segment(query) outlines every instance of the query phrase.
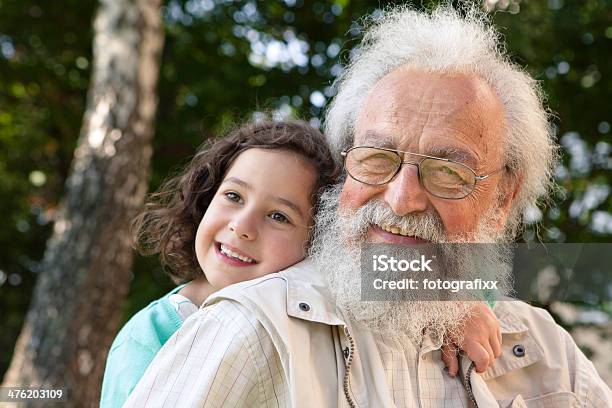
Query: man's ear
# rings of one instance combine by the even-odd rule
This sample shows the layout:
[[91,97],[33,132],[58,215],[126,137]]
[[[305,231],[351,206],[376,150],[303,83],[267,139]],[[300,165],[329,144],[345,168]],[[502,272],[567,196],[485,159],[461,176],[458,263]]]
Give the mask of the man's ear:
[[523,173],[514,173],[511,169],[506,169],[503,173],[499,187],[498,206],[496,220],[497,226],[501,229],[505,228],[508,217],[513,204],[521,189],[524,178]]

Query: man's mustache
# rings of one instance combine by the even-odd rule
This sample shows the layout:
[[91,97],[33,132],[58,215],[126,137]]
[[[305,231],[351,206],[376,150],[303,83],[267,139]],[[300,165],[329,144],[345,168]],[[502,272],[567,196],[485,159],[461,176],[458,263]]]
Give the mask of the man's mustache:
[[343,209],[338,209],[341,216],[353,220],[351,227],[353,231],[362,235],[360,238],[365,238],[365,234],[373,224],[384,230],[396,230],[403,235],[411,236],[432,242],[443,242],[447,239],[442,220],[435,210],[428,210],[427,212],[415,213],[402,216],[395,214],[391,208],[385,202],[378,199],[372,199],[355,211]]

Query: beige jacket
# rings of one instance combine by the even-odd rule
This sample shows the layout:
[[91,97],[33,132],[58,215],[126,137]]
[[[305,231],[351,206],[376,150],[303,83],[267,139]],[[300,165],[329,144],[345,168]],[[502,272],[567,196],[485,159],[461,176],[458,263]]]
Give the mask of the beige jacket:
[[[381,363],[381,355],[370,332],[356,329],[327,298],[324,283],[310,262],[305,261],[287,270],[229,287],[210,297],[199,311],[185,322],[184,327],[166,344],[125,406],[255,406],[332,407],[338,406],[381,407],[396,407],[387,375]],[[494,310],[500,321],[503,336],[502,355],[488,371],[481,375],[476,373],[467,357],[462,359],[462,379],[470,399],[481,407],[612,407],[612,392],[566,331],[556,324],[547,312],[518,301],[504,301],[497,304]],[[440,389],[439,382],[430,391],[420,377],[443,371],[438,343],[425,341],[416,358],[417,384],[411,388],[410,402],[403,405],[430,406],[451,406],[444,397],[449,390]],[[441,392],[443,399],[429,398],[432,392]]]

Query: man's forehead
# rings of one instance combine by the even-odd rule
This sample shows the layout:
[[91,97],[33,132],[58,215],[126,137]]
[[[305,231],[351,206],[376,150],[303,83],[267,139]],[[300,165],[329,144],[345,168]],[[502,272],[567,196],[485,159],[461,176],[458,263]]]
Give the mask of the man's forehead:
[[448,75],[403,68],[401,68],[386,75],[375,84],[366,99],[359,116],[366,120],[384,120],[390,126],[415,122],[427,122],[420,125],[448,125],[452,123],[460,127],[467,122],[479,122],[483,119],[482,115],[501,107],[499,98],[485,80],[479,77],[462,74]]
[[452,76],[406,69],[400,69],[382,78],[373,88],[357,117],[355,132],[355,145],[368,145],[382,147],[445,158],[458,161],[468,165],[475,169],[487,156],[495,160],[500,153],[500,137],[503,131],[503,110],[499,100],[485,81],[480,78],[463,75]]
[[[378,80],[372,89],[371,95],[375,95],[378,91],[382,91],[382,97],[387,98],[390,94],[384,91],[396,92],[407,97],[413,96],[420,98],[424,94],[434,92],[442,92],[444,97],[439,102],[452,102],[453,99],[466,100],[472,100],[488,96],[492,91],[492,89],[485,79],[477,75],[473,75],[464,73],[441,73],[416,69],[404,66],[397,69],[387,74]],[[404,98],[399,97],[399,101]]]

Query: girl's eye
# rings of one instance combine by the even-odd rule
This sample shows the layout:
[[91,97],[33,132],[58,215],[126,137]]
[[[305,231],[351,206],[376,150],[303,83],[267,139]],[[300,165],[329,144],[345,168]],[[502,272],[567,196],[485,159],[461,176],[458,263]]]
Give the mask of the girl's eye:
[[234,192],[228,192],[224,193],[224,195],[227,199],[233,202],[239,203],[243,200],[242,199],[240,195]]
[[290,220],[283,214],[279,212],[274,212],[270,214],[269,217],[274,220],[281,223],[285,223],[289,224],[290,222]]

